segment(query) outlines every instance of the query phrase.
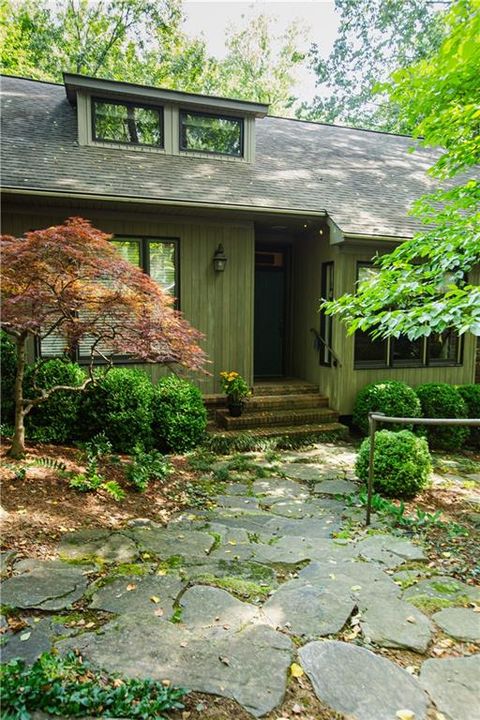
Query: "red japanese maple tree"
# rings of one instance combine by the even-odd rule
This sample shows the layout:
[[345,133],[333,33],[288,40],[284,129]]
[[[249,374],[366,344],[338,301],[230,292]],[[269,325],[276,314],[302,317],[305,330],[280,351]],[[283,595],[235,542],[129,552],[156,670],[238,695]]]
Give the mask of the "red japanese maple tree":
[[[61,225],[26,233],[23,237],[1,236],[2,315],[1,326],[15,340],[17,349],[17,368],[15,386],[15,430],[10,455],[20,458],[25,452],[24,418],[32,408],[42,403],[58,390],[82,391],[99,376],[93,372],[95,362],[100,358],[104,372],[109,369],[118,355],[128,355],[148,363],[178,364],[192,370],[203,370],[207,357],[198,344],[202,337],[173,307],[174,300],[140,269],[122,259],[109,240],[110,236],[92,227],[89,221],[74,216]],[[35,387],[36,397],[24,398],[23,383],[26,364],[27,342],[29,338],[45,339],[54,333],[65,339],[65,352],[70,355],[82,343],[82,355],[88,347],[90,360],[88,377],[80,387],[58,385],[47,390]]]

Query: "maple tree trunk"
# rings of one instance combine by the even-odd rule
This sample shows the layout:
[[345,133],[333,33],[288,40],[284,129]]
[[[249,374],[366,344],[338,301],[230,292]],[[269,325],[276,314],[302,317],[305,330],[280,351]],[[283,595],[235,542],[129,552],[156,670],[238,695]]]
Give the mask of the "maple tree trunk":
[[15,401],[15,417],[14,434],[11,447],[9,451],[9,455],[16,459],[22,458],[25,454],[25,429],[24,422],[25,414],[23,402],[23,384],[26,362],[26,335],[23,335],[16,340],[17,350],[17,369],[15,381],[14,397]]

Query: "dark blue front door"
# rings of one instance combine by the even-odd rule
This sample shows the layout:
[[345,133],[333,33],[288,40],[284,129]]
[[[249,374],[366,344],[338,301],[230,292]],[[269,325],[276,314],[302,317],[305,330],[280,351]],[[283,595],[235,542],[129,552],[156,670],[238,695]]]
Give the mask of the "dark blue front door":
[[257,266],[255,272],[255,316],[254,339],[254,371],[255,377],[276,377],[284,375],[284,341],[285,319],[285,276],[284,267],[276,268]]

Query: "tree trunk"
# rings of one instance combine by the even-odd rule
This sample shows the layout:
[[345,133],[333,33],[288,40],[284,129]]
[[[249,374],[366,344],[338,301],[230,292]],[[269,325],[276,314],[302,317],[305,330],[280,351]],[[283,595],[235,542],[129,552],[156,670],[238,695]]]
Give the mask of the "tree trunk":
[[26,335],[23,335],[16,339],[17,351],[17,369],[15,381],[14,397],[15,401],[15,428],[12,445],[9,451],[9,455],[17,460],[25,456],[25,433],[24,420],[25,416],[23,392],[23,384],[26,362]]

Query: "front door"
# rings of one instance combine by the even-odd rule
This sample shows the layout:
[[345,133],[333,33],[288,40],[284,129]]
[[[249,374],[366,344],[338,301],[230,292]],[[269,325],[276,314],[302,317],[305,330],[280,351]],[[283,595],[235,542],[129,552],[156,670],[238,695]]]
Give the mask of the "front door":
[[255,377],[281,377],[284,373],[285,303],[286,298],[285,255],[285,250],[258,250],[256,254],[255,273],[255,316],[254,339],[254,371]]

